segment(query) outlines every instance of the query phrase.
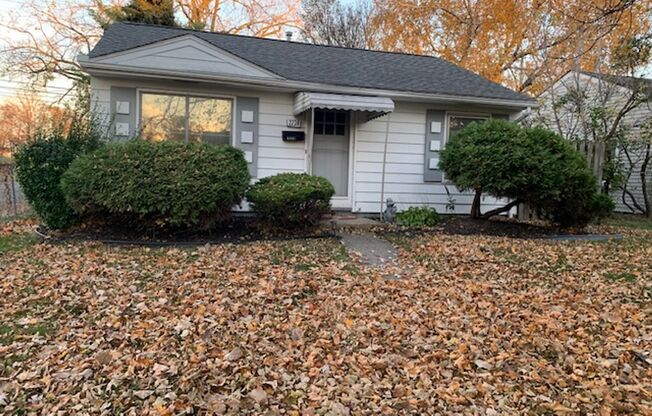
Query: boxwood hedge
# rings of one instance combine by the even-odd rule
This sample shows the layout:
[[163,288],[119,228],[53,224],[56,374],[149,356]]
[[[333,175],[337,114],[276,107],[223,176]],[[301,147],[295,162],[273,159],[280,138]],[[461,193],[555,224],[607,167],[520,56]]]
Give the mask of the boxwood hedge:
[[33,138],[18,149],[14,156],[16,167],[17,178],[28,201],[45,225],[53,229],[64,229],[75,223],[77,219],[74,211],[66,202],[60,183],[60,179],[71,163],[79,155],[97,149],[101,144],[101,136],[92,124],[80,118],[74,118],[67,130],[61,126],[51,131],[39,130]]
[[162,142],[156,143],[138,140],[108,145],[95,152],[80,157],[73,162],[63,176],[61,183],[67,201],[79,214],[109,214],[124,218],[124,221],[137,221],[144,225],[200,226],[205,228],[226,217],[234,205],[240,204],[250,180],[247,164],[241,151],[229,146],[213,146],[197,143]]
[[330,212],[330,200],[335,191],[331,183],[325,178],[305,174],[283,173],[274,176],[263,178],[250,188],[246,196],[254,211],[264,220],[275,227],[290,228],[304,228],[316,225],[324,214]]

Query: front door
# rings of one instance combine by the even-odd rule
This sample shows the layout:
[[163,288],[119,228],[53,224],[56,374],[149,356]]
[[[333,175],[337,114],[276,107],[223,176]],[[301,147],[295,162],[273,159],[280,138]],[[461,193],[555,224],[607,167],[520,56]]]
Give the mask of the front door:
[[336,197],[348,197],[349,171],[349,114],[345,111],[316,109],[315,113],[312,164],[312,175],[321,176],[329,180],[334,185]]

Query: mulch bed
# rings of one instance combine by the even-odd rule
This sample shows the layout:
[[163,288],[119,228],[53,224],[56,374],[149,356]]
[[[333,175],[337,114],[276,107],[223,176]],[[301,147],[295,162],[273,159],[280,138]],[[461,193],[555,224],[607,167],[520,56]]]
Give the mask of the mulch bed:
[[332,238],[336,235],[330,230],[322,227],[314,230],[300,230],[279,232],[262,227],[252,216],[242,215],[236,215],[213,229],[202,231],[195,230],[151,229],[146,230],[115,226],[117,224],[95,224],[91,226],[77,227],[63,232],[48,230],[41,227],[37,228],[37,234],[54,242],[92,241],[112,245],[136,245],[154,247],[177,246],[199,246],[207,244],[239,244],[258,241],[278,241],[294,239]]
[[[490,220],[474,219],[467,217],[452,217],[444,222],[441,227],[442,232],[446,234],[457,235],[481,235],[505,237],[518,238],[541,238],[556,235],[560,233],[559,229],[542,223],[540,224],[528,223],[501,217],[496,217]],[[564,234],[568,234],[568,231],[563,231]],[[570,232],[574,234],[577,232]]]
[[390,228],[383,226],[375,228],[376,234],[403,235],[407,236],[440,233],[449,235],[476,236],[491,236],[521,239],[558,239],[563,240],[578,239],[583,240],[601,237],[605,239],[612,237],[608,234],[595,234],[593,229],[561,229],[542,222],[525,222],[503,217],[494,217],[488,220],[470,218],[466,216],[446,217],[441,224],[436,227],[428,228],[412,228],[396,226]]

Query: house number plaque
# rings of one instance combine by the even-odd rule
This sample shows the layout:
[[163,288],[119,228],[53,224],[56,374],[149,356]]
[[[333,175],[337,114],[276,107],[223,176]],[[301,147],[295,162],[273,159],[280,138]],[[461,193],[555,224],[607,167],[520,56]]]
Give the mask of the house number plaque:
[[302,123],[301,120],[295,119],[287,119],[287,123],[286,121],[287,127],[294,128],[300,128],[302,127]]

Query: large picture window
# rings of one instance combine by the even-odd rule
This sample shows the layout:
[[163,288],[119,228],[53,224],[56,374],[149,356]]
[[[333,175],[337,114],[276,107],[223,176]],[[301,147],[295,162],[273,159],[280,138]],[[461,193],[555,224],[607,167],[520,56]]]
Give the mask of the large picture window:
[[232,101],[228,99],[199,97],[152,93],[142,93],[141,98],[141,115],[142,137],[147,140],[154,141],[172,140],[188,142],[193,141],[211,144],[231,144],[232,116]]

